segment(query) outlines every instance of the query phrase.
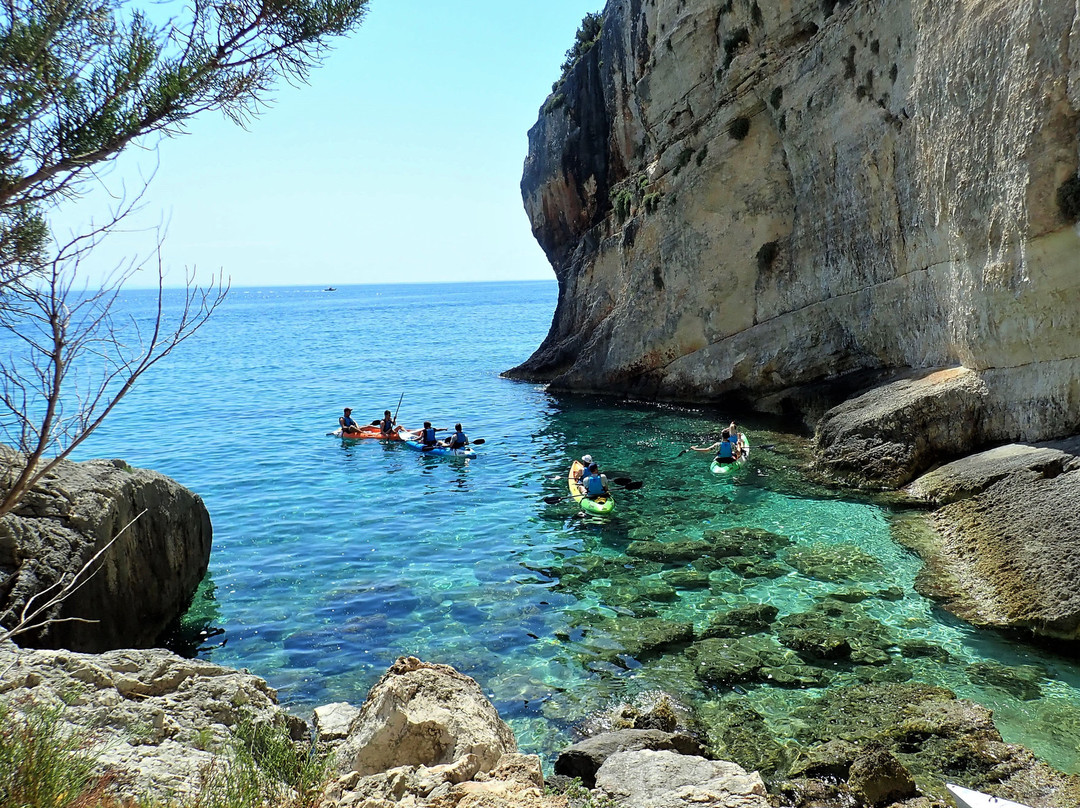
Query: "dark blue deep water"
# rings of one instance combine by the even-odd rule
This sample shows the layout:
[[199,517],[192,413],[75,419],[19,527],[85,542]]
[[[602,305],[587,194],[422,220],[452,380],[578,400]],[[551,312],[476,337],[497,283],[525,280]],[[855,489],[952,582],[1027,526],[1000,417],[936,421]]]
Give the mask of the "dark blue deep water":
[[[526,359],[547,332],[556,299],[555,282],[345,287],[333,292],[307,288],[235,289],[203,330],[145,377],[76,458],[116,457],[166,473],[203,496],[214,522],[214,546],[208,575],[188,617],[195,628],[222,630],[198,646],[199,654],[221,664],[248,668],[266,678],[297,712],[340,699],[359,704],[380,673],[400,654],[451,664],[476,678],[515,730],[523,750],[547,755],[571,739],[573,726],[595,711],[661,689],[702,706],[742,698],[763,714],[780,738],[792,709],[821,691],[756,685],[727,690],[703,688],[677,653],[640,660],[621,652],[619,635],[603,629],[624,616],[655,616],[703,625],[718,611],[765,601],[786,615],[811,609],[825,596],[855,587],[891,595],[862,600],[856,608],[891,631],[889,653],[913,678],[945,686],[991,707],[1006,739],[1026,744],[1061,769],[1079,770],[1080,676],[1075,663],[968,628],[913,592],[919,560],[892,541],[888,509],[816,493],[800,482],[784,452],[799,439],[747,418],[746,431],[759,450],[732,484],[709,474],[707,456],[679,450],[717,432],[719,420],[740,415],[551,396],[540,386],[501,379],[498,373]],[[676,567],[627,563],[630,542],[695,540],[714,530],[754,527],[787,537],[792,543],[761,576],[722,568],[688,586]],[[395,407],[403,393],[399,421],[450,426],[459,419],[471,437],[486,439],[476,460],[431,458],[391,443],[346,443],[327,435],[345,405],[364,423]],[[567,465],[584,452],[645,485],[619,495],[610,518],[583,517],[570,503],[546,504],[542,498],[564,493]],[[1021,692],[1001,676],[974,675],[987,660],[1036,678],[1038,687]],[[120,302],[139,316],[151,312],[153,293],[128,291]],[[948,652],[900,659],[899,646],[915,640]],[[833,686],[864,680],[867,665],[835,669]]]

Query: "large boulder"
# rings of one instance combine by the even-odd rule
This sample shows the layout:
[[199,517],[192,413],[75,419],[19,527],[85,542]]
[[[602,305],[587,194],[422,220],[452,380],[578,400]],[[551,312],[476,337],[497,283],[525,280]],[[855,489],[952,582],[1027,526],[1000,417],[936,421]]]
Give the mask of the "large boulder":
[[1080,573],[1080,437],[1065,441],[1034,446],[1014,445],[1003,446],[955,461],[919,478],[906,490],[914,497],[940,506],[930,515],[934,532],[919,534],[915,546],[928,565],[916,582],[921,593],[944,600],[949,610],[975,624],[1067,639],[1080,639],[1080,592],[1075,585]]
[[966,453],[983,441],[982,424],[986,393],[985,384],[976,373],[959,368],[911,373],[863,393],[825,413],[816,429],[817,469],[829,477],[857,487],[895,488],[907,483],[936,462]]
[[338,766],[341,773],[355,772],[364,777],[402,766],[431,766],[452,764],[467,755],[475,756],[478,771],[485,772],[495,767],[502,755],[518,751],[512,730],[501,719],[476,682],[446,665],[429,664],[412,657],[404,657],[397,660],[370,691],[346,739],[338,750]]
[[[12,511],[0,518],[0,627],[15,627],[31,599],[39,606],[115,538],[114,542],[84,574],[85,584],[40,616],[52,621],[36,632],[20,634],[17,641],[29,645],[93,652],[125,647],[151,647],[187,607],[208,566],[212,536],[211,520],[201,497],[155,471],[132,468],[121,460],[78,462],[61,461]],[[20,458],[7,447],[0,447],[0,479]]]

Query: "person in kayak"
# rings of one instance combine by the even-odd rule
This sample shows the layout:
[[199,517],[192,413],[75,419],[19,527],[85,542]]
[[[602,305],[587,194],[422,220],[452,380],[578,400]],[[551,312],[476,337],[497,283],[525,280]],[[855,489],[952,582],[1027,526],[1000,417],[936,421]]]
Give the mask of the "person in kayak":
[[433,428],[430,421],[425,421],[419,437],[420,442],[425,446],[438,446],[439,442],[436,436],[437,431],[446,431],[441,428]]
[[395,422],[389,410],[385,410],[383,419],[379,423],[380,433],[384,436],[391,436],[395,431]]
[[356,421],[351,416],[351,408],[346,407],[343,412],[343,416],[339,417],[339,423],[343,434],[354,434],[360,432],[360,428]]
[[463,448],[469,444],[469,440],[466,434],[462,430],[462,426],[460,422],[455,425],[455,430],[454,434],[447,438],[444,445],[451,449],[459,449]]
[[601,474],[598,468],[598,464],[594,462],[588,466],[588,476],[583,479],[582,483],[585,495],[591,499],[608,494],[608,481],[605,475]]
[[691,446],[690,449],[694,451],[705,452],[716,452],[715,459],[719,464],[735,463],[737,458],[735,454],[736,448],[734,443],[732,442],[729,430],[725,429],[722,433],[721,440],[708,446],[703,447]]
[[590,474],[590,467],[594,464],[591,455],[587,454],[582,456],[580,461],[581,467],[577,475],[577,479],[579,483],[584,483],[584,481]]
[[735,450],[734,455],[736,460],[740,459],[746,454],[747,448],[747,443],[743,433],[739,432],[736,422],[732,421],[729,426],[728,430],[731,440],[735,446]]

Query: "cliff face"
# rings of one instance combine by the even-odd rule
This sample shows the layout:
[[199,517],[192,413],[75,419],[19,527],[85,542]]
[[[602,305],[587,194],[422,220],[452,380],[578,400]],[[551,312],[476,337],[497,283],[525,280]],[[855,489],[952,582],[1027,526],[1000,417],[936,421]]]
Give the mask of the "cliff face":
[[1080,212],[1080,6],[1073,0],[987,0],[978,4],[907,0],[838,2],[834,0],[609,0],[600,40],[548,100],[530,136],[521,193],[536,236],[552,262],[561,290],[549,336],[530,359],[507,375],[551,382],[556,389],[626,393],[645,398],[715,401],[740,396],[766,410],[806,404],[814,384],[914,368],[964,368],[984,387],[978,439],[1033,438],[1069,433],[1080,424]]

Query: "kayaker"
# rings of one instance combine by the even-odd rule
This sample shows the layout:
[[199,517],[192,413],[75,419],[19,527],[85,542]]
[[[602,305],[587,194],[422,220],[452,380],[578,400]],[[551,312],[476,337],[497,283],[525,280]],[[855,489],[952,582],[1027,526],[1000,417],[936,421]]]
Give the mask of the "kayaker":
[[747,444],[743,433],[739,432],[736,422],[732,421],[729,426],[728,431],[731,439],[735,446],[735,450],[734,455],[736,460],[741,459],[746,452],[747,448]]
[[445,444],[449,449],[459,449],[469,445],[469,440],[466,434],[462,430],[462,426],[460,422],[455,425],[455,430],[454,434],[446,439]]
[[438,446],[439,442],[436,436],[436,432],[446,430],[439,428],[433,428],[430,421],[425,421],[422,429],[420,433],[420,442],[425,446]]
[[351,408],[346,407],[343,412],[343,416],[339,418],[339,423],[343,434],[352,434],[360,432],[360,427],[351,416]]
[[590,475],[590,468],[593,464],[593,458],[588,454],[582,456],[580,461],[581,465],[581,468],[578,473],[577,477],[578,481],[583,483],[585,479]]
[[590,498],[594,498],[608,493],[608,481],[605,475],[601,474],[598,468],[598,464],[594,462],[588,466],[588,476],[583,479],[582,483],[585,490],[585,495]]
[[709,452],[716,451],[715,461],[721,464],[734,463],[737,458],[735,454],[736,449],[731,437],[729,430],[725,429],[722,433],[721,440],[708,446],[703,447],[691,446],[690,449],[694,451],[705,452]]
[[383,436],[391,436],[394,432],[395,422],[389,410],[385,410],[383,419],[379,423],[380,431]]

